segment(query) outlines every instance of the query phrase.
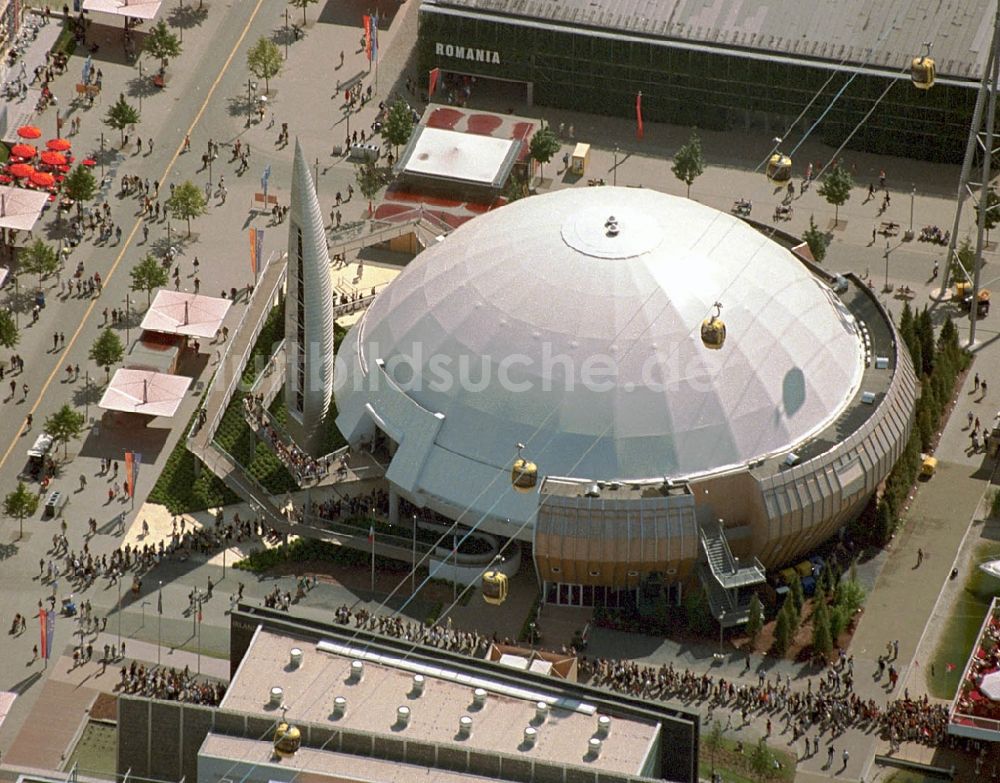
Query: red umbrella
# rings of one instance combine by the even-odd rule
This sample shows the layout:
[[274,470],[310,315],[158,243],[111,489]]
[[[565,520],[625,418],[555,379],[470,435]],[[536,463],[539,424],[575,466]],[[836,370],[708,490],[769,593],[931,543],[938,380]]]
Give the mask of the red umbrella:
[[13,176],[18,178],[27,177],[34,173],[34,167],[25,163],[16,163],[10,165],[8,168],[8,173]]
[[82,161],[82,165],[89,167],[93,167],[96,166],[96,161],[92,158],[87,158]]
[[55,184],[55,179],[53,175],[47,172],[35,171],[29,175],[30,182],[40,187],[49,187]]
[[41,131],[37,126],[26,125],[17,129],[17,135],[22,138],[29,139],[37,139],[41,137]]
[[55,166],[66,165],[66,158],[62,153],[54,151],[48,150],[42,153],[40,157],[42,162],[48,165]]
[[64,138],[57,138],[55,139],[51,139],[46,142],[46,147],[50,150],[61,152],[71,149],[71,142]]
[[13,156],[26,159],[33,158],[36,154],[36,148],[27,144],[20,143],[13,146],[10,151]]

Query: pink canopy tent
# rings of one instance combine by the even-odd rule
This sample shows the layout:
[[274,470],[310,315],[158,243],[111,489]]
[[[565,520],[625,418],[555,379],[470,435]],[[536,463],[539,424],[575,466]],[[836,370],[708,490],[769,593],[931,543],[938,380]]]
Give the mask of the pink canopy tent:
[[155,416],[171,417],[175,415],[192,381],[189,377],[172,375],[145,370],[123,368],[117,370],[99,404],[101,409]]
[[207,339],[214,338],[218,332],[232,303],[227,299],[167,290],[159,290],[141,324],[143,330]]
[[83,11],[111,14],[110,15],[140,19],[149,21],[155,18],[161,6],[161,0],[83,0]]
[[26,231],[31,231],[48,201],[48,193],[19,188],[6,186],[0,186],[0,228],[5,228]]

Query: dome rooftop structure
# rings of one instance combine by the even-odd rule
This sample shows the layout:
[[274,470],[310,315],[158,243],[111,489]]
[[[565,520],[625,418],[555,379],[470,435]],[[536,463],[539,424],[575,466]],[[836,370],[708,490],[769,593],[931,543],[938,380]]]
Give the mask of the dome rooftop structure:
[[[337,381],[337,404],[342,412],[369,393],[379,366],[409,401],[439,418],[432,446],[454,458],[509,472],[518,442],[541,475],[612,480],[702,476],[793,450],[835,420],[857,392],[864,369],[864,349],[855,319],[830,288],[792,254],[739,219],[690,200],[643,189],[602,187],[565,190],[521,200],[475,219],[414,259],[378,298],[346,341],[349,369]],[[716,313],[719,302],[726,337],[719,350],[707,350],[701,325]]]

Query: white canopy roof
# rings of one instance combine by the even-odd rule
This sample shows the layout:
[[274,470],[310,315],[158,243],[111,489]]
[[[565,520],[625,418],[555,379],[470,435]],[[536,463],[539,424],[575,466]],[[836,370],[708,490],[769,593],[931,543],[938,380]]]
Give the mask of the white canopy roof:
[[84,11],[105,13],[119,16],[149,20],[155,19],[161,5],[161,0],[84,0],[83,7]]
[[30,231],[34,226],[47,202],[49,193],[42,191],[38,191],[8,186],[0,186],[0,228]]
[[418,135],[408,148],[408,156],[403,163],[402,171],[407,174],[456,180],[489,186],[500,186],[518,153],[520,141],[422,126],[418,130]]
[[148,331],[203,338],[213,338],[218,332],[232,303],[227,299],[161,289],[157,293],[141,324],[141,328]]
[[164,374],[146,370],[124,368],[117,370],[99,404],[102,409],[156,416],[173,417],[180,405],[192,381],[190,377]]
[[[338,421],[346,431],[364,417],[380,416],[403,444],[432,439],[407,477],[421,491],[464,507],[479,501],[497,470],[508,470],[517,442],[545,475],[601,479],[682,478],[709,474],[791,451],[835,421],[857,392],[865,365],[857,323],[838,297],[791,253],[735,217],[689,200],[642,189],[601,187],[566,190],[521,200],[472,220],[414,259],[375,301],[343,344],[345,372],[337,389]],[[699,328],[720,301],[728,336],[721,350],[707,349]]]
[[987,674],[983,677],[979,686],[980,691],[989,699],[995,701],[1000,701],[1000,671]]

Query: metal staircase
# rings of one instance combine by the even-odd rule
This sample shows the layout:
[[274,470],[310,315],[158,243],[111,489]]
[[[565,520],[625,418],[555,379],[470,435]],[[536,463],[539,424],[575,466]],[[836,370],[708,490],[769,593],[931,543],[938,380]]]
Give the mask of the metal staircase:
[[765,582],[765,571],[760,561],[755,558],[748,564],[744,564],[732,554],[721,522],[711,526],[701,525],[700,537],[703,560],[698,564],[697,571],[701,584],[705,590],[713,617],[725,628],[745,624],[749,616],[749,603],[752,592],[749,588]]

